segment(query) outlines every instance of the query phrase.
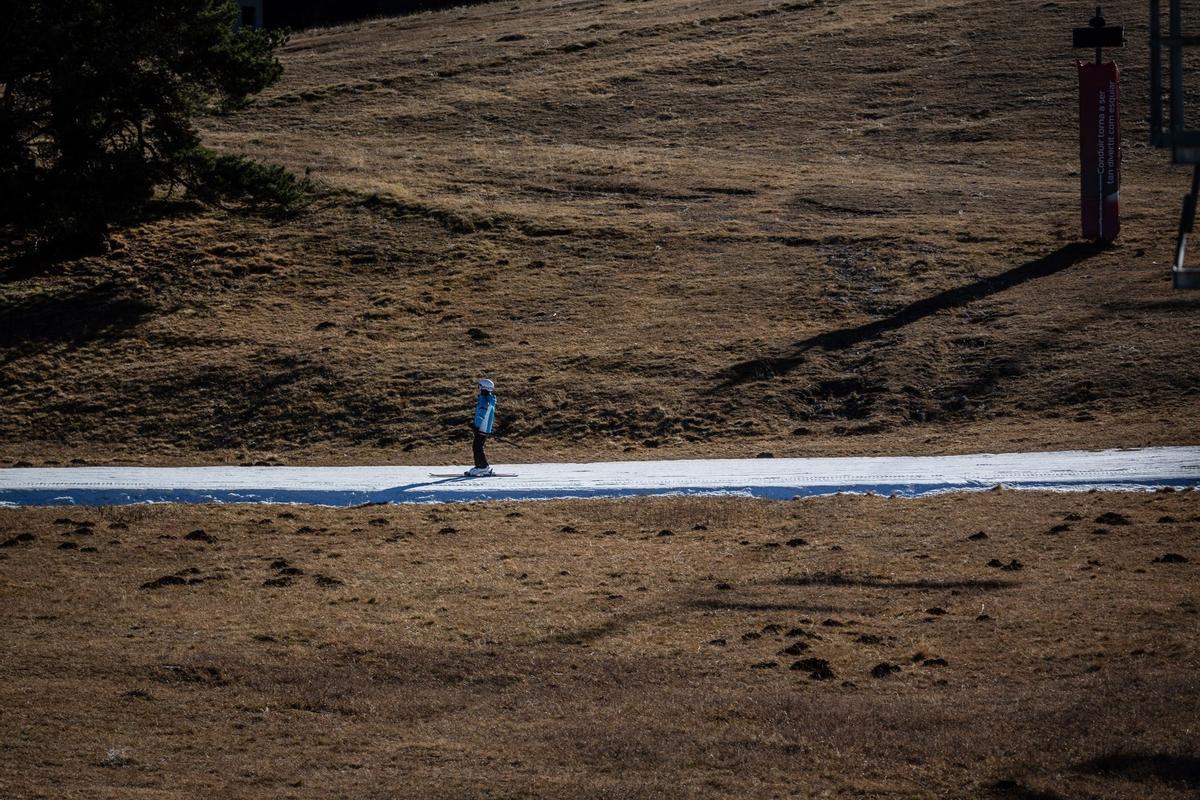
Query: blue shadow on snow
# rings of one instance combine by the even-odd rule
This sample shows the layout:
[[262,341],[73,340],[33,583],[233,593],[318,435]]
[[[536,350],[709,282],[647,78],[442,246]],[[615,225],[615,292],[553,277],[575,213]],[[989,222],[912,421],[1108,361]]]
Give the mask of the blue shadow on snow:
[[[258,503],[305,504],[338,507],[394,503],[454,503],[461,502],[635,497],[654,496],[732,496],[782,500],[842,493],[887,495],[909,498],[955,491],[981,491],[991,489],[995,484],[968,482],[932,484],[861,484],[800,486],[686,487],[669,489],[652,487],[620,489],[607,488],[521,489],[462,489],[453,487],[468,482],[461,477],[394,487],[377,491],[264,489],[260,490],[192,490],[58,489],[0,490],[0,506],[112,506],[151,503]],[[1136,482],[1119,481],[1057,482],[1017,482],[1004,485],[1008,488],[1024,490],[1075,490],[1098,489],[1135,491],[1169,487],[1183,489],[1200,485],[1198,478]]]

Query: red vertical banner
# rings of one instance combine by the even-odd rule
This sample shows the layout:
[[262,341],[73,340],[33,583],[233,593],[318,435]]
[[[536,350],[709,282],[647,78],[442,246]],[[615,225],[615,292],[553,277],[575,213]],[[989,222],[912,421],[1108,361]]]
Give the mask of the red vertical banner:
[[1079,84],[1082,235],[1087,239],[1113,241],[1118,237],[1120,225],[1119,208],[1120,164],[1119,67],[1113,62],[1101,64],[1077,62]]

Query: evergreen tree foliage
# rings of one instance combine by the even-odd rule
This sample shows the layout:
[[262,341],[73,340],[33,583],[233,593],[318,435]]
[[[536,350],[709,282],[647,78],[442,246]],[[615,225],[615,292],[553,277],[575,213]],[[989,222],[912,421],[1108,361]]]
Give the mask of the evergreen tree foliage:
[[227,0],[3,0],[4,29],[0,43],[0,223],[42,241],[70,238],[98,239],[110,223],[137,214],[161,185],[182,184],[206,199],[236,191],[264,175],[274,181],[296,192],[301,182],[289,174],[233,157],[218,157],[202,149],[192,120],[199,115],[232,111],[279,78],[282,69],[273,52],[286,40],[283,33],[237,28],[238,6]]

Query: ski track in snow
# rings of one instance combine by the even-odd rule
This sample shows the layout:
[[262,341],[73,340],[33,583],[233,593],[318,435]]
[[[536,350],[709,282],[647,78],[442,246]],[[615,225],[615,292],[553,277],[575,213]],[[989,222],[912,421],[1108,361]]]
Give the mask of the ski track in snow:
[[447,467],[413,466],[377,467],[195,467],[176,468],[106,467],[0,469],[0,506],[115,505],[162,502],[199,503],[297,503],[344,507],[372,503],[427,503],[681,495],[734,496],[781,499],[842,493],[871,493],[912,497],[954,491],[979,491],[1002,485],[1010,489],[1066,491],[1107,490],[1146,491],[1164,487],[1185,488],[1200,485],[1200,446],[1120,450],[907,457],[685,460],[502,465],[517,476],[474,479],[429,476]]

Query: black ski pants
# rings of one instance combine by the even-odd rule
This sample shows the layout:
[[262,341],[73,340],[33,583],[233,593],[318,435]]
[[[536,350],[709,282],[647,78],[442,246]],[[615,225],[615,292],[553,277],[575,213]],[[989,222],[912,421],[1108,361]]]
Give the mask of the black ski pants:
[[479,468],[487,468],[489,465],[484,451],[484,447],[487,436],[475,430],[473,444],[474,467]]

